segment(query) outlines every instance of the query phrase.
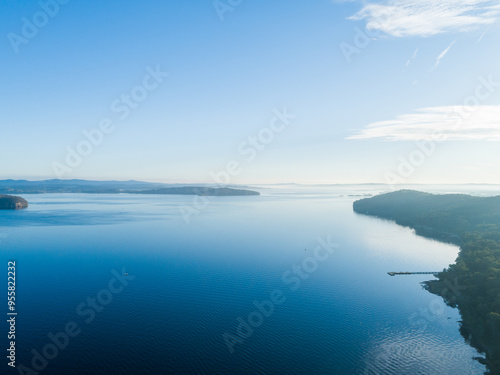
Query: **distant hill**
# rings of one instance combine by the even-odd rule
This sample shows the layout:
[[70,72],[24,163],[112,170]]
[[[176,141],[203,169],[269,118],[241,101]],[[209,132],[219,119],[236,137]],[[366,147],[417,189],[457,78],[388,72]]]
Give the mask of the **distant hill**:
[[492,197],[477,197],[460,194],[435,195],[411,190],[403,190],[395,192],[384,194],[354,202],[353,207],[355,212],[379,217],[395,221],[398,224],[414,228],[418,234],[440,239],[445,239],[459,244],[464,233],[475,231],[478,226],[491,224],[500,225],[500,196]]
[[54,179],[52,180],[35,181],[19,180],[0,180],[0,193],[9,194],[24,194],[53,193],[118,193],[125,189],[130,190],[142,190],[159,188],[167,186],[165,184],[134,181],[98,181],[76,180],[62,180]]
[[121,193],[138,194],[169,194],[223,196],[235,196],[260,195],[259,192],[248,190],[224,187],[213,187],[201,185],[184,186],[180,184],[168,184],[144,182],[131,180],[129,181],[98,181],[76,180],[59,180],[54,180],[35,181],[19,180],[0,180],[0,194],[32,194],[55,193],[75,193],[98,194],[117,194]]
[[28,206],[28,202],[24,199],[20,197],[16,196],[4,195],[0,195],[0,209],[20,209],[27,208]]

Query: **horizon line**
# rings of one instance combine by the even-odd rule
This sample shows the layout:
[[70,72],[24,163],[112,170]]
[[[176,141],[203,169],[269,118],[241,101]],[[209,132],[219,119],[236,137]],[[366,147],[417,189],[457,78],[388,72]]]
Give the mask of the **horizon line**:
[[10,181],[17,182],[41,182],[54,181],[69,182],[73,181],[96,182],[133,182],[157,184],[172,185],[209,185],[232,186],[248,186],[269,185],[273,186],[282,185],[313,186],[334,186],[357,185],[370,185],[393,186],[424,185],[440,185],[461,186],[463,185],[500,186],[500,183],[467,182],[463,183],[445,183],[441,182],[431,183],[405,183],[391,184],[379,182],[338,183],[300,183],[292,182],[262,183],[233,183],[221,184],[214,182],[162,182],[147,180],[126,179],[120,180],[113,179],[109,180],[81,179],[82,178],[64,179],[19,179],[5,178],[0,180],[0,182]]

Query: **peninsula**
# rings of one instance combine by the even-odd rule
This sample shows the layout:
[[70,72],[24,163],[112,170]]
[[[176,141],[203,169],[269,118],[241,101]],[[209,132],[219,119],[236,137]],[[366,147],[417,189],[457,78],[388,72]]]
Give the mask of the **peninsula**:
[[0,195],[0,210],[8,209],[13,210],[27,208],[28,206],[28,202],[24,199],[20,197],[16,196],[6,195]]
[[169,184],[145,182],[131,180],[129,181],[99,181],[77,180],[59,180],[54,180],[33,181],[19,180],[0,180],[0,194],[35,194],[58,193],[110,194],[153,194],[164,195],[168,194],[177,195],[229,196],[251,196],[260,195],[260,192],[245,189],[223,186],[195,185]]
[[423,283],[424,288],[434,294],[441,296],[448,305],[459,309],[462,318],[460,332],[466,341],[480,352],[485,354],[485,358],[474,358],[487,366],[490,374],[500,374],[500,196],[492,197],[476,197],[459,194],[436,195],[407,190],[403,190],[356,201],[353,206],[355,212],[395,221],[398,224],[412,228],[420,235],[455,243],[460,245],[460,251],[455,263],[436,275],[437,279]]

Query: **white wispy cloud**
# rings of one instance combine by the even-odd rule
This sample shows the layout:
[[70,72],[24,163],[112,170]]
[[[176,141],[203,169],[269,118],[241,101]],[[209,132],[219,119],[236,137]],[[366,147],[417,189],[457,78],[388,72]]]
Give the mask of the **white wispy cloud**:
[[393,141],[442,140],[479,140],[500,141],[500,105],[492,106],[483,105],[470,108],[462,106],[450,106],[423,108],[413,113],[399,116],[393,120],[376,122],[369,125],[358,133],[346,139],[377,139]]
[[433,69],[437,68],[442,59],[448,52],[455,43],[455,41],[454,41],[444,50],[443,50],[437,58],[434,66]]
[[407,60],[406,65],[408,67],[410,65],[411,61],[415,59],[418,53],[419,49],[418,47],[414,52],[411,58]]
[[500,5],[498,0],[385,0],[379,3],[367,3],[360,11],[349,19],[354,20],[366,20],[367,29],[381,32],[391,36],[400,37],[420,36],[425,37],[447,32],[466,32],[481,26],[490,25],[498,21],[500,17]]
[[480,37],[477,41],[476,43],[480,43],[484,37],[488,32],[490,30],[491,26],[487,28]]
[[412,56],[412,59],[415,59],[419,51],[419,47],[417,47]]

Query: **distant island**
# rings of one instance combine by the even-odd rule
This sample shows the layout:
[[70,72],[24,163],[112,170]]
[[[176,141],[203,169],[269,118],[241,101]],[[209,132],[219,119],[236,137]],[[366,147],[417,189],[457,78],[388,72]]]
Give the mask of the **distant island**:
[[6,195],[0,195],[0,210],[10,209],[9,210],[23,209],[28,207],[28,202],[24,199],[20,197],[16,196]]
[[356,201],[353,205],[354,212],[395,221],[397,223],[414,229],[420,235],[455,243],[460,245],[460,251],[455,263],[437,275],[438,279],[422,283],[428,291],[442,297],[448,305],[459,309],[462,318],[460,332],[466,341],[480,352],[485,353],[485,357],[474,358],[486,365],[491,374],[500,374],[500,196],[492,197],[476,197],[459,194],[436,195],[408,190],[403,190]]
[[198,185],[186,186],[178,184],[167,184],[136,181],[97,181],[75,180],[59,180],[54,180],[33,181],[19,180],[0,180],[0,194],[35,194],[58,193],[112,194],[153,194],[164,195],[168,194],[177,195],[223,196],[251,196],[260,195],[259,192],[245,189],[225,187],[214,187],[203,185]]

